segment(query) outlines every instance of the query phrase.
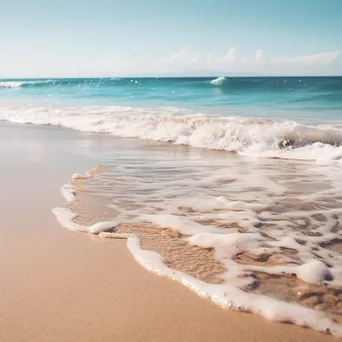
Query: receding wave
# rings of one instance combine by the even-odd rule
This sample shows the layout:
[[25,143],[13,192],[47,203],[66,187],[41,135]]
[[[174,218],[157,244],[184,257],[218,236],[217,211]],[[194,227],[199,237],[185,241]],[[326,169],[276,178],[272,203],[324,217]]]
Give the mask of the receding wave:
[[277,121],[253,118],[233,117],[211,117],[185,110],[174,108],[140,108],[116,106],[109,107],[63,107],[59,108],[39,107],[6,107],[0,108],[0,119],[20,123],[59,125],[65,127],[86,132],[106,133],[121,137],[126,137],[159,141],[208,149],[229,151],[259,157],[265,157],[316,160],[320,162],[342,162],[342,130],[339,124],[312,126],[303,125],[293,121]]
[[211,299],[221,307],[257,313],[273,320],[297,324],[342,336],[341,298],[342,290],[342,223],[340,219],[342,212],[342,182],[339,168],[314,166],[307,163],[276,160],[259,160],[215,153],[208,151],[191,150],[175,147],[172,154],[167,146],[155,146],[153,150],[138,142],[128,142],[121,140],[114,143],[110,156],[106,155],[106,162],[84,175],[74,174],[70,183],[63,186],[61,191],[69,203],[53,210],[60,223],[68,229],[96,234],[103,238],[128,238],[128,247],[137,261],[149,270],[178,281],[201,296]]

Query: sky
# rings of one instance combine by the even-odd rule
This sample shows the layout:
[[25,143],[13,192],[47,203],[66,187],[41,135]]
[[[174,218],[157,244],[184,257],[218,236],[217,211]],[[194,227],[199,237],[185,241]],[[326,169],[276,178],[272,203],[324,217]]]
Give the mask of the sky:
[[342,0],[157,0],[0,0],[0,78],[48,77],[109,77],[136,76],[265,75],[342,75]]

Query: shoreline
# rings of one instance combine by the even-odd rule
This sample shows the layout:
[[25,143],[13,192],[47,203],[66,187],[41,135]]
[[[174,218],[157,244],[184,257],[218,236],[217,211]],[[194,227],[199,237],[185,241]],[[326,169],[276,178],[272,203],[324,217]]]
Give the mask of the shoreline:
[[1,200],[4,212],[0,217],[0,263],[3,268],[0,286],[3,295],[0,300],[0,341],[35,341],[39,340],[60,341],[99,341],[111,339],[130,341],[209,341],[259,341],[272,340],[287,341],[333,341],[334,337],[296,326],[270,322],[257,315],[224,310],[209,301],[199,297],[181,285],[168,279],[151,274],[134,261],[123,241],[105,241],[90,235],[76,234],[61,227],[50,210],[63,201],[58,189],[76,171],[88,170],[97,164],[96,160],[98,153],[106,153],[113,141],[111,137],[96,136],[54,127],[26,126],[0,123],[1,140],[0,155],[4,165],[1,180]]
[[[126,224],[116,220],[117,213],[110,214],[110,208],[104,209],[113,199],[107,203],[102,201],[101,196],[91,200],[87,199],[87,182],[91,183],[91,194],[96,193],[96,179],[101,178],[102,171],[108,176],[105,165],[99,165],[94,169],[90,170],[83,176],[79,174],[73,175],[72,180],[61,188],[67,205],[54,209],[53,211],[61,225],[70,230],[97,235],[101,238],[122,239],[127,240],[127,246],[136,261],[147,270],[160,276],[164,276],[179,283],[188,288],[199,296],[210,300],[222,308],[242,312],[248,312],[261,315],[272,321],[292,323],[301,326],[308,327],[320,332],[326,332],[341,337],[341,327],[337,324],[339,317],[329,317],[305,303],[301,305],[288,295],[288,300],[284,301],[274,295],[250,293],[234,286],[231,282],[225,283],[221,277],[226,271],[219,258],[215,258],[214,254],[205,249],[199,250],[188,244],[184,245],[180,239],[177,245],[177,229],[161,226],[145,223]],[[304,298],[316,291],[322,291],[322,297],[326,298],[334,296],[324,288],[309,282],[300,282],[300,274],[296,276],[298,289]],[[172,263],[170,255],[173,251],[182,258],[186,258],[190,249],[193,259],[187,261],[190,268],[186,271],[183,266]],[[282,278],[282,286],[293,287],[293,275],[296,270],[295,266],[286,270],[284,266],[281,273],[288,274]],[[281,283],[270,276],[268,287],[275,286],[280,287]],[[106,214],[107,220],[101,220],[101,216],[97,216],[97,207]],[[196,263],[196,260],[201,260],[197,266],[201,271],[195,272],[192,266]],[[158,241],[159,248],[153,245],[151,238]],[[266,267],[262,271],[267,272],[272,271]],[[202,269],[205,261],[206,271]],[[89,204],[81,206],[84,201]],[[162,235],[166,241],[162,242]],[[277,278],[281,278],[280,271]],[[166,250],[164,244],[168,245]],[[103,203],[99,205],[94,203]]]

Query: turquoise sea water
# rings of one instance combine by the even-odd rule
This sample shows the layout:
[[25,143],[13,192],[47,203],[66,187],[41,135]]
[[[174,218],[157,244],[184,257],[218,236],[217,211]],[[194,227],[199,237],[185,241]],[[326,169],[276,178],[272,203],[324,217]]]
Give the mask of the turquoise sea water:
[[97,79],[60,79],[0,80],[0,97],[2,102],[25,101],[29,103],[43,103],[51,105],[70,104],[77,105],[154,106],[169,106],[201,110],[210,115],[231,115],[264,116],[295,119],[307,122],[313,121],[342,120],[342,77],[263,77],[221,78],[217,79],[213,78],[127,78],[117,79],[113,78]]
[[[340,158],[342,139],[342,77],[208,77],[204,78],[131,78],[25,79],[0,79],[0,119],[24,123],[58,125],[82,131],[112,134],[116,136],[164,141],[204,148],[224,150],[257,156],[315,159],[322,155],[322,147],[328,149],[329,158]],[[309,151],[296,150],[297,155],[288,155],[289,146],[292,150],[311,147]]]

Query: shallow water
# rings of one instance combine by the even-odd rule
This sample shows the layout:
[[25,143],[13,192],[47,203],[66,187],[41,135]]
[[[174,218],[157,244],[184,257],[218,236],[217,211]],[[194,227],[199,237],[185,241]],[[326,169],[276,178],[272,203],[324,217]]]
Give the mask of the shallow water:
[[[233,307],[249,311],[259,312],[263,306],[268,313],[262,313],[271,319],[288,320],[288,312],[292,312],[291,320],[296,323],[315,327],[326,313],[329,323],[321,324],[316,329],[323,330],[333,321],[341,322],[342,290],[342,250],[341,221],[342,205],[340,168],[335,165],[321,165],[308,161],[251,158],[230,153],[195,149],[183,146],[114,139],[112,152],[102,159],[104,163],[86,179],[76,174],[70,188],[64,188],[65,193],[71,192],[71,200],[62,211],[55,212],[59,218],[68,228],[98,233],[105,237],[138,235],[142,249],[156,252],[164,258],[156,262],[140,256],[140,262],[146,266],[154,263],[153,270],[157,272],[166,265],[171,270],[200,281],[199,291],[207,291],[206,286],[214,286],[212,296],[218,296],[223,286],[227,286],[227,297]],[[257,296],[259,304],[250,306],[248,294]],[[301,307],[287,308],[284,303],[297,303]],[[217,301],[221,306],[229,306],[227,301]],[[65,214],[70,211],[78,215],[73,218]],[[328,327],[338,335],[339,327]],[[137,255],[142,252],[140,248],[131,250]],[[271,298],[277,302],[268,303]],[[299,308],[307,310],[304,314]]]

